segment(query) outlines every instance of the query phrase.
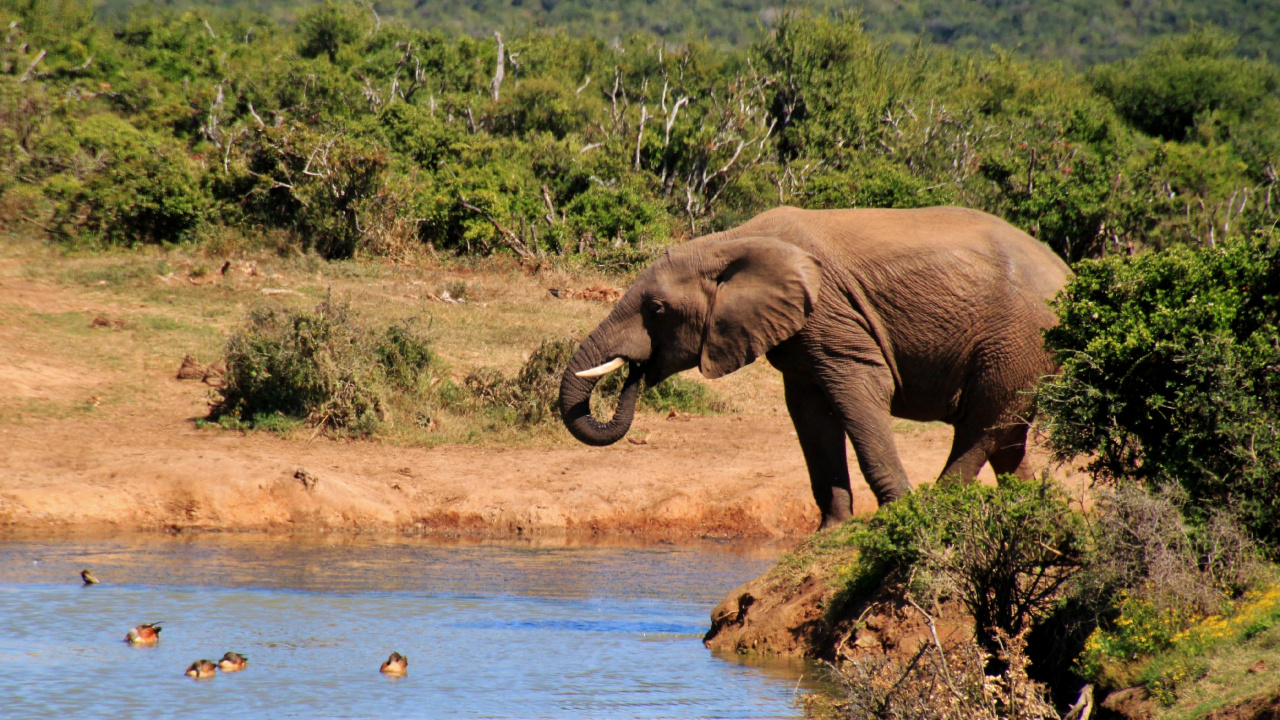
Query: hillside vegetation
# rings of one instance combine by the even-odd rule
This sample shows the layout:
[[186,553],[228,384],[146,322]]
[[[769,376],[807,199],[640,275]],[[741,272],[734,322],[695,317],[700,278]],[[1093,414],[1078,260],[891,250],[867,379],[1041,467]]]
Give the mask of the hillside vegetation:
[[778,203],[812,207],[909,207],[954,203],[991,211],[1028,230],[1070,260],[1184,241],[1212,243],[1271,224],[1277,211],[1272,198],[1280,156],[1280,70],[1266,60],[1240,58],[1235,38],[1210,29],[1153,41],[1135,58],[1080,73],[1054,63],[917,45],[902,53],[865,31],[857,20],[804,15],[781,15],[777,28],[747,48],[728,50],[637,35],[615,42],[542,30],[480,38],[417,29],[376,17],[365,5],[328,2],[302,8],[291,26],[246,13],[137,13],[117,26],[98,23],[90,7],[73,1],[3,0],[0,15],[8,28],[0,53],[0,224],[33,226],[62,243],[254,242],[336,258],[360,253],[400,257],[423,250],[474,255],[571,256],[608,268],[633,268],[670,241],[728,227]]
[[[704,38],[717,46],[744,46],[775,26],[782,12],[806,7],[826,11],[859,12],[871,32],[905,49],[921,38],[931,43],[967,50],[988,50],[993,44],[1043,58],[1058,58],[1081,64],[1112,61],[1130,56],[1156,36],[1189,31],[1197,25],[1213,24],[1241,37],[1240,53],[1280,58],[1280,24],[1274,16],[1275,3],[1242,0],[1145,0],[1137,3],[1114,0],[1075,0],[1068,2],[1021,0],[917,0],[909,3],[884,0],[841,0],[819,3],[750,0],[678,2],[671,0],[484,0],[425,2],[402,0],[380,0],[366,4],[384,18],[398,18],[418,27],[437,27],[474,34],[487,34],[494,30],[554,27],[574,34],[613,38],[644,32],[677,41]],[[261,0],[219,0],[211,4],[170,0],[164,7],[183,9],[214,7],[261,12],[276,20],[292,20],[298,16],[300,4],[265,2]],[[123,18],[145,3],[134,0],[105,0],[99,12],[106,17]]]

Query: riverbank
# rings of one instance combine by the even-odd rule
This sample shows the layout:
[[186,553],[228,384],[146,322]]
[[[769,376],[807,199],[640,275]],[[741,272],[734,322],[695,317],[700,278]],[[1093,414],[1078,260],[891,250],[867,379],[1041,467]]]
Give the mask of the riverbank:
[[[508,448],[465,445],[415,448],[370,441],[295,438],[196,427],[203,394],[195,387],[158,377],[168,401],[121,415],[56,419],[0,426],[0,533],[73,533],[109,530],[196,531],[341,531],[403,533],[456,533],[491,536],[550,534],[631,536],[645,539],[744,538],[798,538],[810,533],[819,523],[803,461],[786,415],[673,418],[642,414],[635,423],[644,444],[625,443],[596,449],[568,441]],[[946,426],[913,426],[897,434],[908,470],[915,478],[938,472],[950,442]],[[874,511],[874,497],[858,477],[855,504],[862,514]]]

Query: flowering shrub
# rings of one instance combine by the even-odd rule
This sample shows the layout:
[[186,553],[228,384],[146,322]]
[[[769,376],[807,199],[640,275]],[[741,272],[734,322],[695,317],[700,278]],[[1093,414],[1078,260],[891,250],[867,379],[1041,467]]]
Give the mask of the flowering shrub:
[[[1077,669],[1083,676],[1110,685],[1143,683],[1154,698],[1166,705],[1175,701],[1179,684],[1199,678],[1205,670],[1205,658],[1217,647],[1245,643],[1264,631],[1280,624],[1280,583],[1274,583],[1257,590],[1247,592],[1241,600],[1220,614],[1200,616],[1174,608],[1157,609],[1152,602],[1127,598],[1121,604],[1121,615],[1106,629],[1098,628],[1087,640],[1085,650],[1077,661]],[[1125,665],[1148,655],[1148,660],[1126,674]]]

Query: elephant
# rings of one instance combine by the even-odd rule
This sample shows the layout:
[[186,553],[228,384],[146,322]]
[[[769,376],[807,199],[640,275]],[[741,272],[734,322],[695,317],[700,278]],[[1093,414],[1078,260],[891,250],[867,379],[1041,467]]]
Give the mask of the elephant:
[[[560,386],[561,418],[572,435],[589,445],[608,445],[624,437],[632,422],[641,379],[651,386],[678,372],[697,367],[707,379],[719,378],[763,356],[782,374],[785,400],[805,461],[824,530],[852,518],[853,510],[845,438],[849,438],[862,473],[881,507],[912,491],[891,433],[893,417],[952,424],[954,441],[941,478],[971,483],[987,461],[997,473],[1030,477],[1025,444],[1033,404],[1030,391],[1056,367],[1043,344],[1043,330],[1057,323],[1049,302],[1071,277],[1071,270],[1049,247],[995,216],[965,208],[807,210],[784,206],[769,210],[732,229],[674,245],[642,273],[571,357]],[[630,369],[612,419],[603,423],[591,415],[589,399],[598,378],[627,364]]]

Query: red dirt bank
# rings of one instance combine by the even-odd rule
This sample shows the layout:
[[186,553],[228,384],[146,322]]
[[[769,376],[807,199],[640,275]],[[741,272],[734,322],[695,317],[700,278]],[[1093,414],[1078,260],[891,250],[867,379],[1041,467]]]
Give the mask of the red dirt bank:
[[[561,533],[614,534],[673,539],[707,536],[773,538],[802,536],[816,528],[818,517],[793,429],[785,416],[695,418],[682,421],[641,415],[636,428],[649,431],[647,444],[596,448],[562,442],[551,447],[501,449],[460,446],[425,449],[395,447],[368,441],[288,440],[263,433],[248,434],[195,427],[191,419],[201,414],[202,389],[166,379],[171,403],[129,416],[52,420],[0,427],[0,530],[62,532],[180,528],[238,531],[336,529],[354,531],[417,532],[439,531],[497,535]],[[949,445],[949,427],[930,427],[898,436],[908,470],[915,478],[928,477],[942,465]],[[855,503],[859,512],[874,511],[874,499],[858,477]]]

